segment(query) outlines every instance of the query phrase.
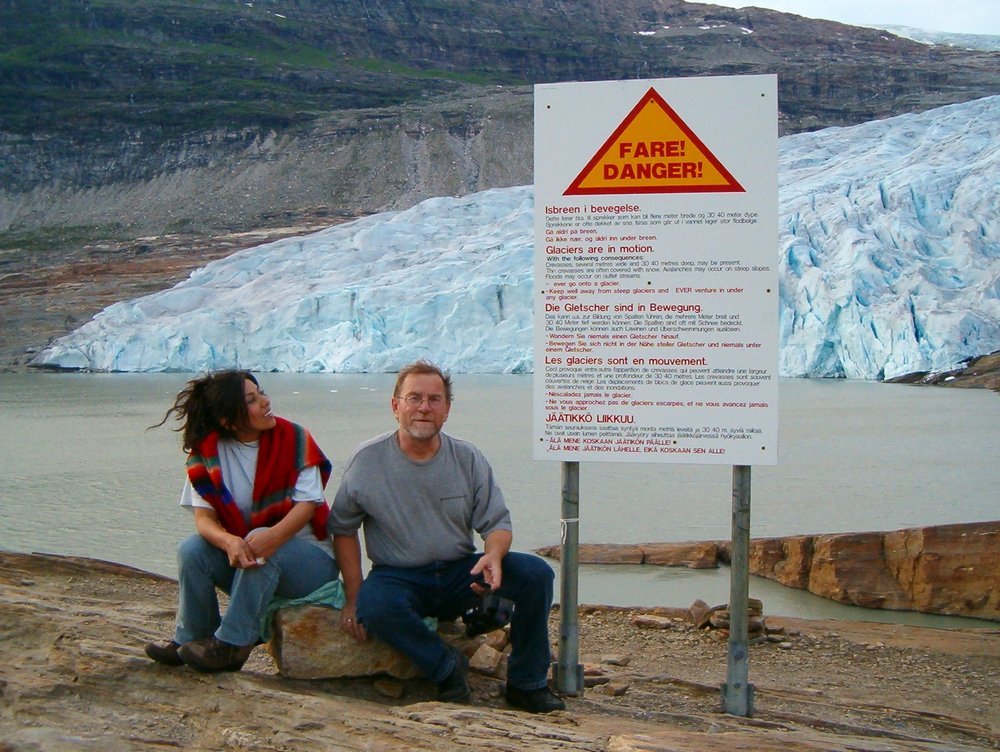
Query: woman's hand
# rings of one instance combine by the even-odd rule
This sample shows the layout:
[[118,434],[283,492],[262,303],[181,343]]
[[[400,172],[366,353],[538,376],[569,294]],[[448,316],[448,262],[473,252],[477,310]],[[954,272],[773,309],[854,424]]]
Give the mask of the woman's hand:
[[254,530],[247,536],[246,541],[256,560],[262,563],[266,562],[286,541],[276,532],[274,528],[259,528]]
[[242,569],[247,569],[259,566],[257,559],[258,559],[247,541],[237,536],[229,536],[225,543],[224,549],[227,555],[231,567]]
[[257,558],[247,541],[235,535],[228,533],[221,525],[213,508],[194,508],[195,525],[198,532],[205,540],[226,553],[229,565],[235,568],[246,569],[259,566]]
[[283,545],[309,523],[315,512],[316,504],[310,500],[296,503],[288,514],[272,527],[254,529],[247,536],[246,540],[256,559],[266,561]]

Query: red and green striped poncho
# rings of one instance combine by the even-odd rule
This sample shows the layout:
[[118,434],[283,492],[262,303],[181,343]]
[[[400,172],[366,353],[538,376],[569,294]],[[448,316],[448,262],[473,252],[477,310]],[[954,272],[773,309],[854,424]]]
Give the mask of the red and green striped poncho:
[[[215,510],[223,527],[232,534],[244,537],[253,529],[272,526],[281,520],[293,507],[292,495],[300,472],[307,467],[318,466],[323,486],[327,483],[332,471],[332,465],[306,428],[276,416],[276,426],[260,435],[250,520],[248,525],[224,482],[218,452],[219,432],[211,432],[190,452],[187,462],[187,473],[193,487]],[[317,539],[326,538],[326,523],[330,508],[325,503],[319,504],[311,521],[313,532]]]

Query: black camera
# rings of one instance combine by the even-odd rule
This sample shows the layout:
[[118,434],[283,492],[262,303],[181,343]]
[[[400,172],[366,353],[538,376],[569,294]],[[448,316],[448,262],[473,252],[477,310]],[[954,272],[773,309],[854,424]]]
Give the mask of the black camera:
[[513,613],[515,606],[513,601],[491,592],[482,595],[474,606],[466,610],[462,616],[462,620],[466,627],[465,633],[468,638],[483,634],[502,628],[508,624]]

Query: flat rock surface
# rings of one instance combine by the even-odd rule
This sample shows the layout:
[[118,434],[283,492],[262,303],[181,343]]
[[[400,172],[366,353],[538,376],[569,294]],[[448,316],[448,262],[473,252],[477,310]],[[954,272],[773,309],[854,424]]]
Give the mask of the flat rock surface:
[[[398,692],[386,692],[383,679],[305,681],[281,678],[265,650],[256,650],[242,672],[210,675],[155,665],[142,654],[143,643],[171,634],[176,596],[176,582],[121,566],[82,558],[0,553],[0,750],[150,750],[154,749],[339,750],[665,750],[868,750],[908,752],[1000,749],[1000,628],[988,622],[977,630],[939,630],[895,625],[766,617],[786,628],[776,641],[750,646],[750,679],[756,690],[755,715],[747,720],[719,712],[719,687],[726,679],[726,643],[677,619],[667,619],[665,628],[642,628],[633,623],[634,609],[581,607],[580,656],[591,684],[582,697],[567,698],[567,711],[536,717],[506,707],[498,680],[473,674],[474,706],[437,704],[430,683],[419,679],[402,682]],[[558,634],[558,611],[552,618],[552,635]]]

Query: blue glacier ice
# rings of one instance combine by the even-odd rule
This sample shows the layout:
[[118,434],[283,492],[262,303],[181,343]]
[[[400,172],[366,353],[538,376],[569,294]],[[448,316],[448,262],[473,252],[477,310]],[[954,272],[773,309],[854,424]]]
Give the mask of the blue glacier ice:
[[[288,372],[387,372],[418,357],[427,357],[458,373],[512,373],[532,371],[533,188],[516,186],[455,198],[432,198],[407,210],[373,215],[311,234],[250,248],[201,268],[173,288],[110,306],[82,327],[55,341],[32,362],[39,366],[106,371],[201,371],[225,367]],[[780,374],[786,376],[880,379],[911,372],[948,370],[973,356],[1000,349],[1000,96],[911,115],[784,137],[779,143]]]

